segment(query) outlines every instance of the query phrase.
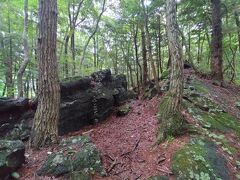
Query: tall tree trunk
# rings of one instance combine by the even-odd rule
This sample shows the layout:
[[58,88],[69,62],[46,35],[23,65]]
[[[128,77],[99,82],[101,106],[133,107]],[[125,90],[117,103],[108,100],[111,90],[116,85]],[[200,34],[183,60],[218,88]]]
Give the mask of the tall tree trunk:
[[148,49],[148,55],[151,65],[152,72],[154,79],[157,91],[158,91],[159,93],[160,89],[159,83],[156,70],[155,65],[153,58],[152,51],[151,41],[151,37],[149,32],[148,23],[148,16],[145,8],[144,1],[145,0],[141,0],[144,13],[144,20],[146,35],[146,42]]
[[183,91],[183,68],[182,49],[181,45],[179,41],[179,32],[177,27],[176,10],[176,4],[175,0],[166,0],[166,16],[167,32],[169,48],[171,56],[171,60],[170,83],[170,88],[168,92],[164,97],[160,103],[159,110],[159,119],[162,123],[160,129],[159,128],[158,142],[162,142],[169,136],[176,136],[184,133],[185,124],[185,120],[181,114],[181,106]]
[[28,0],[24,0],[24,23],[23,38],[24,56],[24,60],[19,69],[17,73],[17,80],[18,94],[18,98],[21,97],[23,97],[23,76],[26,68],[28,64],[30,59],[29,58],[29,54],[28,37]]
[[57,68],[56,44],[57,32],[57,0],[39,0],[39,26],[38,49],[38,66],[39,70],[38,77],[38,104],[34,119],[32,130],[31,145],[33,148],[37,148],[48,145],[53,144],[58,142],[58,121],[59,117],[60,95],[60,89]]
[[213,80],[214,80],[220,83],[223,81],[222,62],[223,62],[222,57],[222,41],[223,37],[222,32],[222,22],[221,17],[222,19],[221,8],[221,0],[211,0],[212,6],[212,34],[211,53],[211,69]]

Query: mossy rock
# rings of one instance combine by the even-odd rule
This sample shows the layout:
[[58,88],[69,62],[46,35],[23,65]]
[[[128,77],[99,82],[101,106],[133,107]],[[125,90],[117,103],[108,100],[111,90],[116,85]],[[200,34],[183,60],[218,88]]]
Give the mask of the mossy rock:
[[[183,101],[183,105],[194,118],[196,120],[197,120],[202,127],[211,130],[215,130],[219,131],[223,133],[228,132],[232,132],[235,134],[239,137],[240,137],[240,122],[235,117],[231,115],[226,112],[216,104],[213,101],[208,95],[209,94],[209,90],[204,84],[199,81],[195,79],[190,81],[191,83],[187,86],[190,87],[194,87],[192,91],[188,89],[185,89],[184,94],[190,100],[185,100]],[[197,94],[198,95],[193,95],[193,94]]]
[[[47,159],[41,168],[37,173],[41,176],[45,175],[49,176],[53,176],[57,177],[62,175],[69,174],[66,176],[70,177],[81,176],[86,176],[91,174],[98,173],[103,176],[106,174],[101,164],[100,155],[96,147],[90,140],[87,136],[78,136],[80,137],[75,137],[64,140],[60,143],[61,150],[52,154],[47,157]],[[78,173],[82,171],[84,173]]]
[[23,142],[19,140],[14,141],[6,140],[0,140],[0,179],[2,178],[4,179],[12,173],[13,173],[24,163],[25,159],[24,152],[25,154],[25,147]]
[[50,155],[49,155],[41,168],[37,173],[39,176],[44,175],[48,175],[57,177],[67,173],[70,172],[73,167],[71,161],[62,153],[55,153]]
[[209,110],[205,111],[196,106],[192,103],[190,103],[186,101],[184,101],[184,105],[188,110],[188,111],[194,118],[196,120],[203,126],[201,127],[207,128],[213,130],[217,130],[223,132],[223,133],[228,132],[232,132],[238,136],[239,138],[240,136],[240,122],[233,116],[224,111],[215,104],[209,99],[205,97],[201,96],[203,97],[197,97],[190,99],[194,102],[201,105],[203,107]]
[[180,150],[175,153],[172,160],[171,168],[177,179],[185,180],[186,179],[191,179],[214,180],[219,178],[220,179],[226,180],[228,179],[230,174],[229,170],[226,165],[226,161],[224,157],[221,155],[217,153],[217,149],[215,144],[205,139],[201,139],[200,138],[196,139],[193,139]]
[[125,116],[130,112],[132,108],[128,105],[124,105],[117,108],[116,116],[117,115],[119,117]]

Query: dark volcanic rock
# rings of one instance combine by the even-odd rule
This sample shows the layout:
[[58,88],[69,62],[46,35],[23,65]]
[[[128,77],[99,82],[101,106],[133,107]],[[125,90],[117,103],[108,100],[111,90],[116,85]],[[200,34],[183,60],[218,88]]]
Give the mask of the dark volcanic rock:
[[[129,97],[129,93],[127,90],[127,81],[125,75],[112,76],[110,70],[103,70],[92,74],[91,76],[83,77],[77,77],[65,79],[60,85],[61,89],[61,104],[60,109],[59,132],[60,135],[79,130],[81,127],[92,124],[95,122],[101,121],[110,115],[114,107],[122,104]],[[30,133],[32,122],[31,122],[34,116],[34,112],[37,106],[37,101],[34,101],[31,105],[31,111],[29,111],[29,101],[26,99],[13,100],[9,99],[0,100],[0,136],[10,139],[19,139],[23,140],[27,139]]]
[[4,140],[0,140],[0,177],[4,179],[4,178],[8,178],[7,177],[24,163],[25,159],[24,152],[25,154],[25,148],[23,142],[18,140],[19,141],[12,141]]

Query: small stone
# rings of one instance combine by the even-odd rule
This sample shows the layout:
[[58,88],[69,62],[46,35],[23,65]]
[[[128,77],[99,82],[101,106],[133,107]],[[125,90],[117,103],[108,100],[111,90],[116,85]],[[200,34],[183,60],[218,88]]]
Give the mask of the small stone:
[[11,173],[11,176],[15,179],[19,179],[20,177],[19,173],[15,172]]
[[122,105],[124,106],[120,106],[117,111],[116,115],[119,117],[127,115],[131,110],[132,108],[131,107],[127,105]]

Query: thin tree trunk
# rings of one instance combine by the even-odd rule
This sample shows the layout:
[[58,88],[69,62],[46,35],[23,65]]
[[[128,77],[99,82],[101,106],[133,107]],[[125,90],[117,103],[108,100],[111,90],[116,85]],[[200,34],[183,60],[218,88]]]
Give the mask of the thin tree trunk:
[[[138,88],[138,92],[140,89],[140,85],[142,82],[142,68],[139,61],[138,50],[138,45],[137,41],[138,33],[138,23],[136,26],[136,30],[135,30],[133,39],[134,41],[134,45],[135,55],[137,67],[136,66],[137,72],[137,78]],[[139,80],[139,75],[140,77],[140,83]],[[140,75],[139,73],[140,71]]]
[[141,31],[142,45],[142,49],[143,65],[143,81],[142,86],[143,84],[143,90],[145,90],[147,84],[148,74],[148,70],[147,59],[146,44],[146,40],[145,36],[144,27],[142,27]]
[[69,74],[69,72],[68,67],[69,69],[68,62],[68,47],[69,39],[69,35],[67,35],[65,39],[65,48],[64,52],[65,56],[65,60],[64,67],[65,77],[68,78]]
[[159,54],[158,52],[159,63],[159,67],[158,67],[160,70],[161,75],[163,71],[162,62],[162,56],[161,58],[162,55],[161,50],[162,52],[161,45],[161,38],[162,40],[161,31],[161,19],[159,14],[158,19],[159,26],[158,29],[158,50]]
[[201,41],[201,31],[199,31],[198,34],[198,42],[197,55],[197,62],[199,65],[200,62],[200,57],[201,59],[200,55],[200,51]]
[[14,92],[13,75],[13,55],[12,46],[11,29],[10,14],[10,10],[8,8],[8,25],[9,41],[9,56],[10,57],[6,58],[5,64],[6,68],[6,75],[5,73],[6,79],[6,85],[7,97],[9,97],[13,98],[14,96]]
[[33,123],[31,141],[31,146],[34,148],[38,148],[44,146],[53,144],[58,142],[58,121],[59,117],[60,95],[60,89],[58,76],[57,69],[56,41],[57,35],[57,0],[39,0],[39,26],[38,49],[38,67],[39,71],[38,76],[38,104]]
[[17,80],[18,94],[18,98],[21,97],[23,97],[23,76],[26,68],[30,60],[29,58],[29,54],[28,37],[28,0],[24,0],[24,23],[23,38],[24,56],[24,60],[19,69],[17,73]]

